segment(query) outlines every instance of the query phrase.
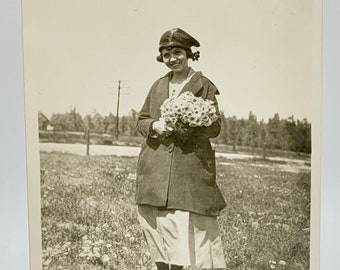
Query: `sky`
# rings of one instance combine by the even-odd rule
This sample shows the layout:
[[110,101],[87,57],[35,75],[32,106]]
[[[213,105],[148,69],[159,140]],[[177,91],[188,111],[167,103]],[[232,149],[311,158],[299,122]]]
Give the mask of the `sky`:
[[219,107],[226,115],[247,118],[250,110],[260,119],[266,120],[278,112],[281,118],[293,116],[297,119],[311,119],[313,46],[312,37],[312,0],[219,0],[212,1],[192,0],[180,1],[146,0],[142,1],[132,0],[119,1],[105,0],[32,0],[24,5],[24,62],[26,95],[36,95],[39,110],[49,117],[54,113],[65,113],[74,107],[81,115],[99,113],[106,116],[109,112],[116,114],[118,81],[122,80],[121,87],[120,115],[127,115],[131,109],[139,111],[153,82],[169,71],[165,65],[156,61],[160,36],[167,30],[179,27],[191,34],[201,43],[199,50],[202,55],[197,62],[188,62],[195,71],[201,71],[214,83],[221,93],[218,97]]

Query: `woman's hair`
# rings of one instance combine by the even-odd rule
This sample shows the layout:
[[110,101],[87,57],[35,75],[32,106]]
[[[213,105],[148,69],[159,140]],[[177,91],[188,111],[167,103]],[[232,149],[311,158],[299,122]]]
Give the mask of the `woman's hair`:
[[194,52],[193,53],[191,49],[185,49],[187,57],[187,58],[191,58],[193,61],[197,61],[200,56],[200,52],[198,51]]
[[[190,48],[181,48],[185,50],[187,58],[189,59],[189,58],[193,60],[193,61],[197,61],[198,60],[200,56],[200,52],[199,51],[193,52],[192,51]],[[161,55],[158,55],[156,59],[157,59],[158,62],[164,62],[163,59],[162,53],[159,54]]]

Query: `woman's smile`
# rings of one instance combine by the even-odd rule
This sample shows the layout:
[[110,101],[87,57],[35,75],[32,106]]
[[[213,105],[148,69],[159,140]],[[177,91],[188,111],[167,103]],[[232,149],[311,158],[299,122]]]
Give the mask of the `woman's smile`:
[[172,62],[174,63],[169,63],[170,66],[174,68],[181,66],[181,62]]

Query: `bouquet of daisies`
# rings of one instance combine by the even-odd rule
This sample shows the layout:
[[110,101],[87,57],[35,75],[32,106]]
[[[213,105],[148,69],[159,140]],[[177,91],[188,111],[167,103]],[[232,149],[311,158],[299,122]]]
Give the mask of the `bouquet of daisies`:
[[174,128],[176,132],[180,135],[185,135],[190,128],[199,127],[209,127],[212,123],[218,119],[215,106],[213,101],[204,99],[200,97],[195,97],[192,92],[187,91],[177,97],[171,98],[166,99],[163,103],[160,108],[161,112],[161,116],[168,125]]

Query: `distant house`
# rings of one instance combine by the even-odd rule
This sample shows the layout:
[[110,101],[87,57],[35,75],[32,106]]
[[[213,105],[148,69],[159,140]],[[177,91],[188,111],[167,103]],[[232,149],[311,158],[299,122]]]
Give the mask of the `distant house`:
[[50,122],[49,120],[43,113],[39,112],[38,114],[39,130],[47,130],[47,127],[50,126]]

